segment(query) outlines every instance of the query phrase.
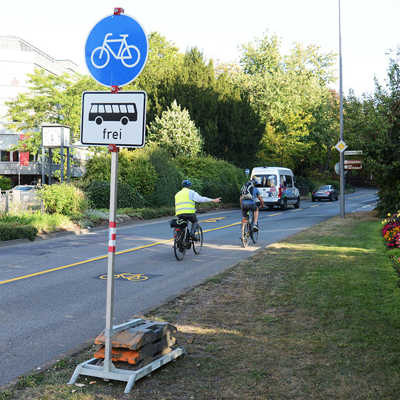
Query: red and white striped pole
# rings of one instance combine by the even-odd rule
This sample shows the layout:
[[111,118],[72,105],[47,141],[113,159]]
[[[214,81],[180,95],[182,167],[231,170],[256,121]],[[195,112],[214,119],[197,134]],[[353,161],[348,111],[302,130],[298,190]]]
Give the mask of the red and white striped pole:
[[[113,326],[114,292],[114,269],[116,245],[116,220],[117,198],[117,187],[118,165],[118,154],[119,148],[114,144],[110,144],[108,148],[111,154],[110,196],[109,221],[108,261],[107,278],[106,322],[105,337],[105,349],[104,370],[110,372],[113,366],[112,361],[112,344]],[[116,86],[112,86],[111,91],[113,93],[118,93],[120,87]]]

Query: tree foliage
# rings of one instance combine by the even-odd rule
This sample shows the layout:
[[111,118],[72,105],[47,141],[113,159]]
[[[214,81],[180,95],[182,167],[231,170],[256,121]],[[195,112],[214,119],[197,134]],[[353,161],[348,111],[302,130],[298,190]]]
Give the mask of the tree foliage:
[[169,153],[173,157],[185,154],[192,156],[198,155],[202,150],[203,142],[199,132],[194,123],[191,119],[188,111],[180,107],[174,99],[171,105],[162,113],[160,118],[158,115],[148,128],[148,139],[149,143],[155,143],[159,145]]

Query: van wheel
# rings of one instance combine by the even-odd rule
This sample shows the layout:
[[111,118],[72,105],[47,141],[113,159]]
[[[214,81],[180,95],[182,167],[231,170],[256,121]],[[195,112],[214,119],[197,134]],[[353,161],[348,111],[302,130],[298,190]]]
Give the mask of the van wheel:
[[300,197],[298,197],[296,203],[294,204],[294,208],[297,209],[300,207]]
[[285,198],[281,204],[280,208],[282,209],[280,210],[286,210],[287,208],[287,199]]

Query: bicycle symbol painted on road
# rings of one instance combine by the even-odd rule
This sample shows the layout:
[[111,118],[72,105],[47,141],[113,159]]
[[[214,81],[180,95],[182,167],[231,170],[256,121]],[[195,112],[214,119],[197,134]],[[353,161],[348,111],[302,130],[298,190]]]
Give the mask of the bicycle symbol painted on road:
[[[114,279],[126,280],[131,281],[144,281],[149,279],[150,278],[142,273],[133,273],[123,272],[125,273],[120,273],[114,274]],[[103,275],[98,276],[98,278],[103,280],[107,280],[108,276],[107,274],[103,274]]]
[[[128,45],[127,38],[130,35],[126,34],[120,34],[120,39],[111,39],[112,33],[106,33],[103,43],[101,46],[94,48],[91,54],[91,62],[94,67],[98,69],[102,69],[106,67],[109,63],[112,55],[116,59],[121,61],[124,66],[128,68],[133,68],[139,63],[140,59],[140,52],[138,48],[134,45]],[[120,43],[120,45],[117,54],[110,45],[110,43]]]

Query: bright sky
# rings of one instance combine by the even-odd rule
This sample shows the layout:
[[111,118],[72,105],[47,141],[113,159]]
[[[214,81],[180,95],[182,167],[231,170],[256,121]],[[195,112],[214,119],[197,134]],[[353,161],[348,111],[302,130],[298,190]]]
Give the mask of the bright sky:
[[[126,0],[66,0],[62,1],[48,0],[15,0],[0,2],[0,35],[12,35],[20,37],[57,59],[70,59],[81,66],[81,71],[87,73],[84,57],[84,47],[88,34],[96,23],[113,12],[114,7],[122,7],[127,15],[131,16],[139,22],[147,33],[157,31],[178,46],[182,52],[196,45],[207,58],[227,62],[238,61],[240,45],[262,37],[266,32],[278,35],[282,42],[284,51],[292,46],[294,42],[319,45],[324,52],[339,52],[338,13],[338,0],[145,0],[140,1]],[[399,34],[400,0],[341,0],[342,14],[342,39],[343,83],[344,95],[353,87],[357,96],[374,90],[373,77],[377,76],[380,82],[384,81],[388,64],[387,50],[396,49],[400,42]]]

